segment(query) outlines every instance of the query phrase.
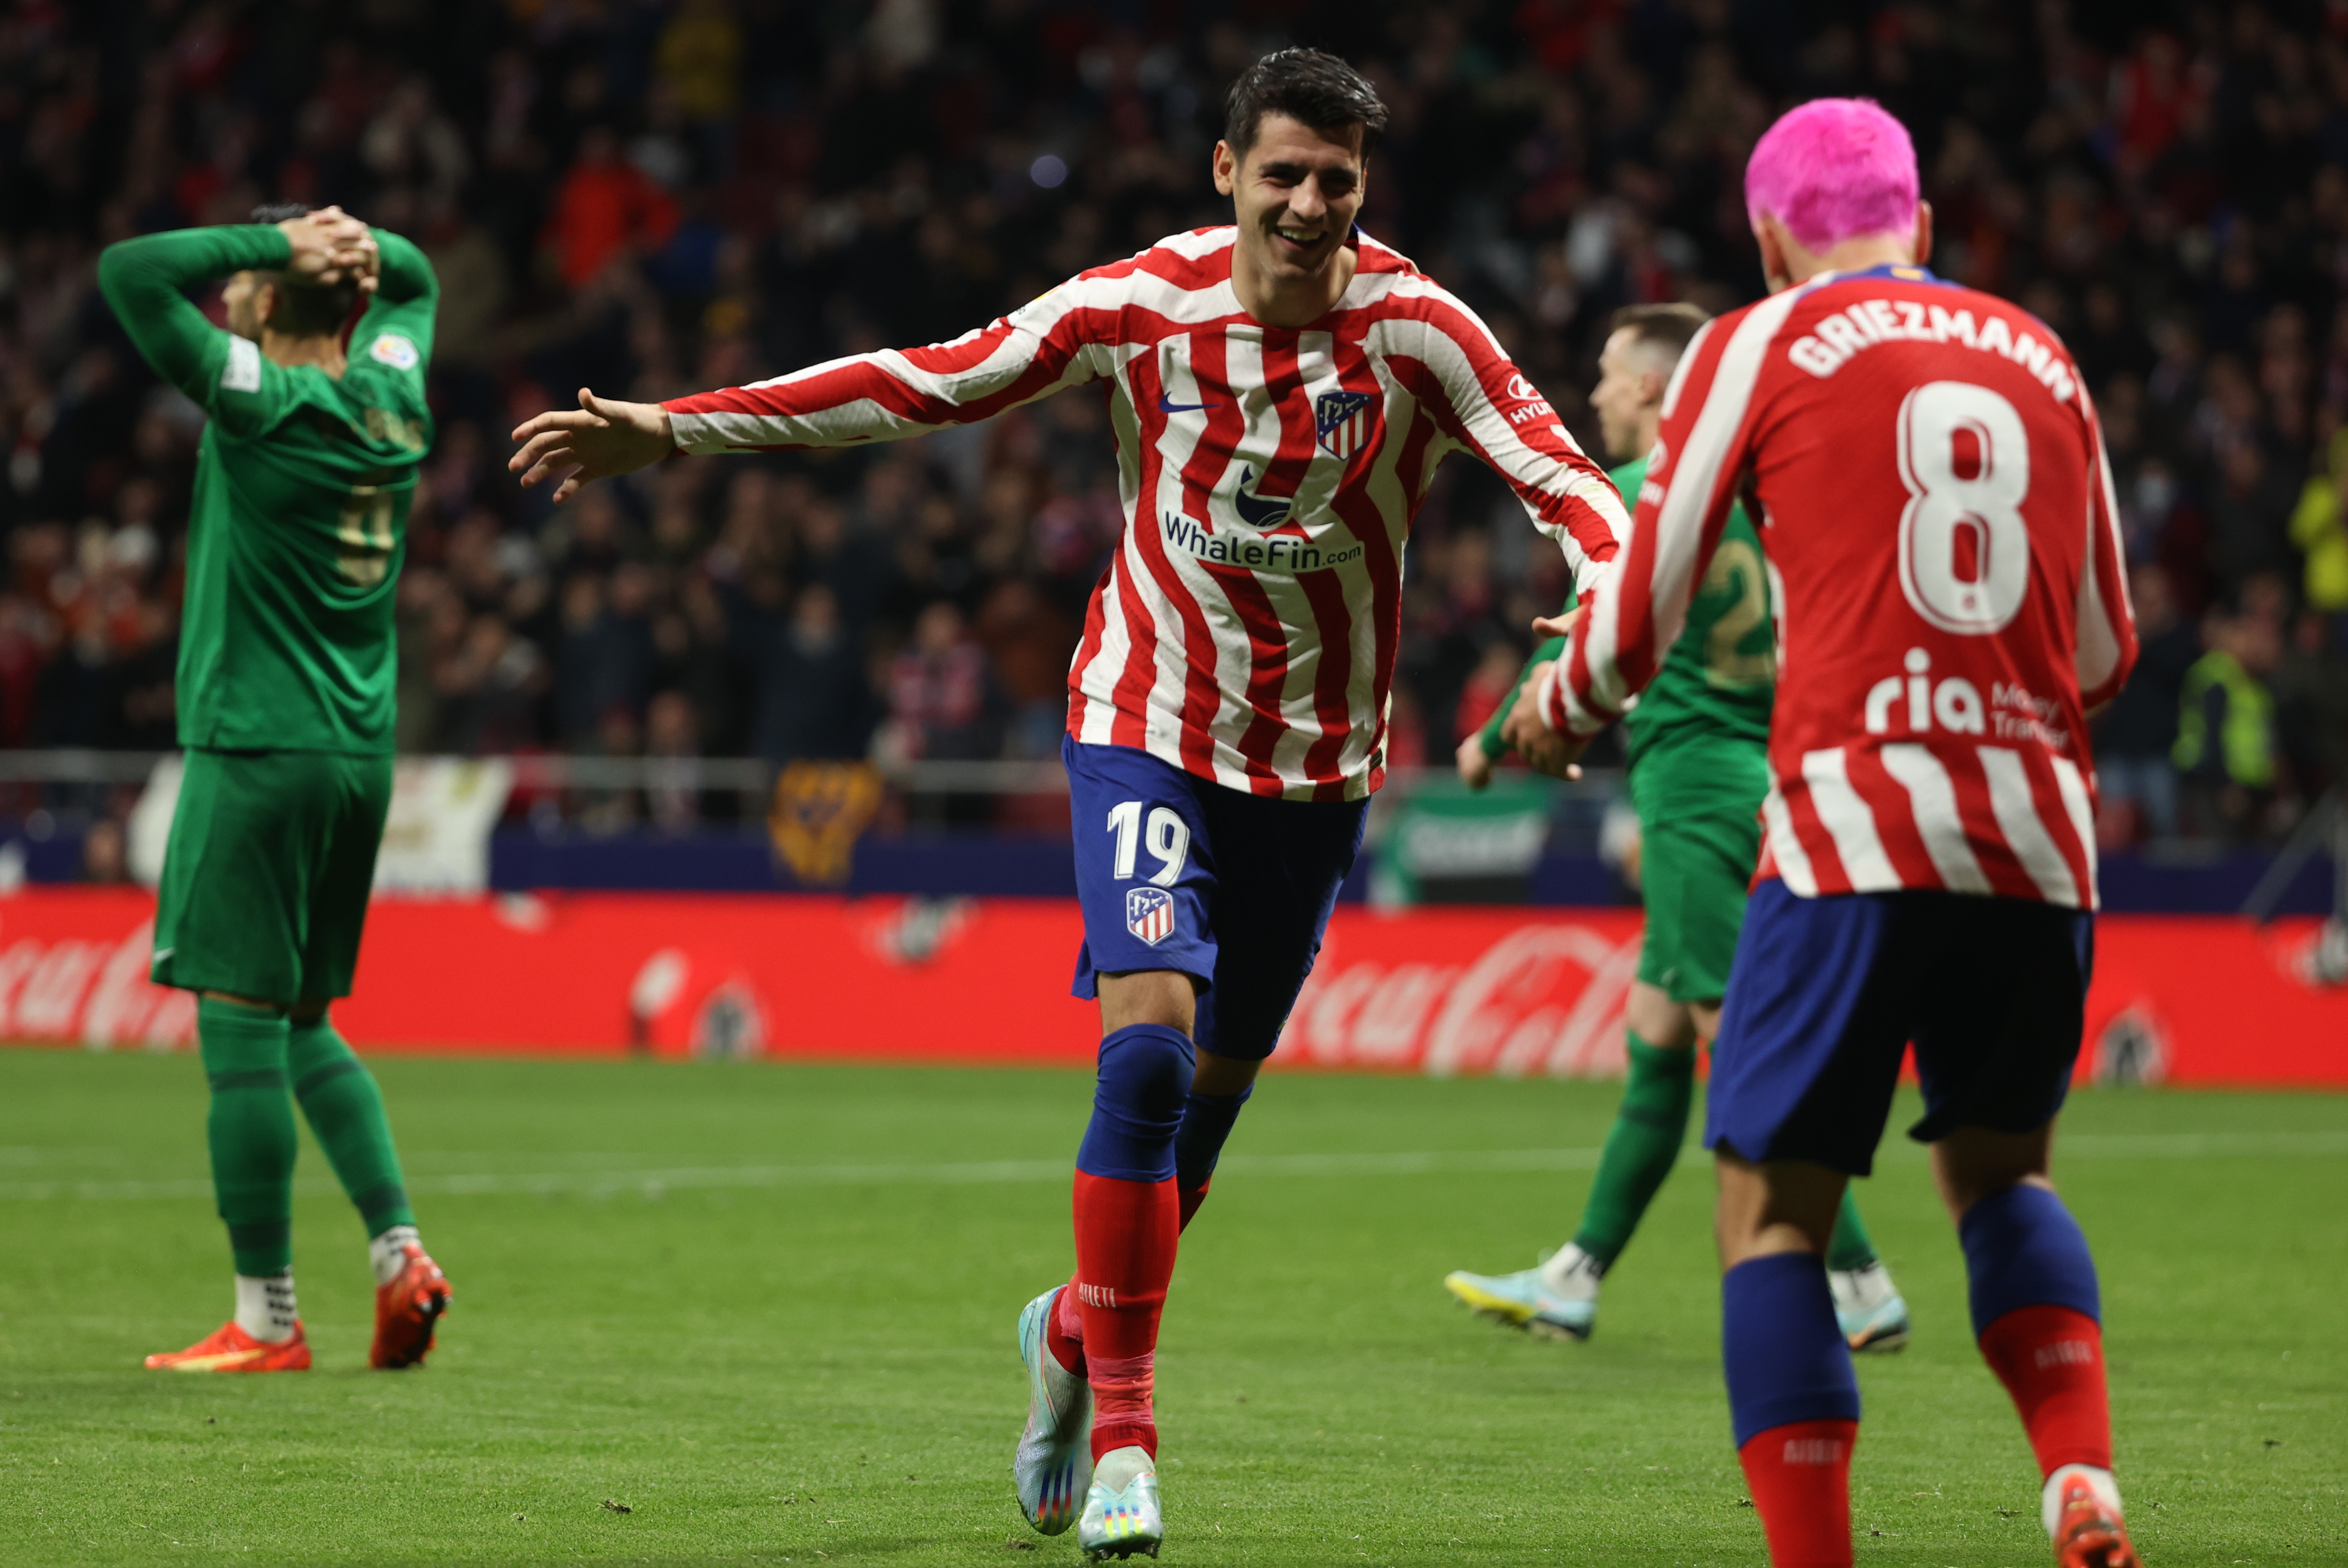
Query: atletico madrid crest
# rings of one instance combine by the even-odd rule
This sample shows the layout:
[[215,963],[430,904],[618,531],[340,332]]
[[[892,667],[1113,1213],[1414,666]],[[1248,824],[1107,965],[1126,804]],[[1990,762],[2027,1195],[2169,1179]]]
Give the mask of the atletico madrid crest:
[[1317,399],[1315,407],[1319,446],[1339,460],[1347,459],[1366,442],[1371,424],[1372,393],[1342,391],[1322,394]]
[[1128,931],[1138,939],[1153,947],[1173,934],[1175,927],[1175,903],[1170,892],[1156,888],[1139,888],[1128,891],[1127,921]]

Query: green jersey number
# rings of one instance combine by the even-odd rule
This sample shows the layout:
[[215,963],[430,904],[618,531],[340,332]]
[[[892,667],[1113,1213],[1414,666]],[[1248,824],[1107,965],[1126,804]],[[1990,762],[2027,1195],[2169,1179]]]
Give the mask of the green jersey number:
[[1770,605],[1761,553],[1748,540],[1730,535],[1720,540],[1706,572],[1702,590],[1708,595],[1737,596],[1714,621],[1706,640],[1705,680],[1715,689],[1746,690],[1773,684],[1776,676],[1774,648],[1742,652],[1741,645],[1767,620]]
[[335,539],[343,548],[337,566],[351,582],[363,588],[372,588],[384,581],[395,544],[392,523],[396,495],[390,488],[366,484],[354,485],[342,509]]

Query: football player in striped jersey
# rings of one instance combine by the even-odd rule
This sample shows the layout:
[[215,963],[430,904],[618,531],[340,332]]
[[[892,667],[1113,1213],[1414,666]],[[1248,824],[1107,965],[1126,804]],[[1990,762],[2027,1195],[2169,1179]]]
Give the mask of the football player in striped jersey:
[[1261,58],[1234,82],[1213,178],[1234,203],[1235,223],[1169,237],[1130,259],[1087,271],[994,324],[947,344],[849,356],[762,383],[643,406],[580,394],[580,409],[545,413],[518,428],[512,469],[565,499],[582,484],[669,455],[844,446],[970,422],[1089,379],[1109,381],[1127,526],[1095,593],[1073,665],[1066,743],[1084,932],[1074,990],[1099,1001],[1103,1035],[1093,1117],[1076,1159],[1076,1276],[1031,1301],[1018,1322],[1031,1403],[1013,1468],[1023,1511],[1046,1534],[1074,1527],[1090,1556],[1154,1553],[1164,1534],[1155,1476],[1154,1349],[1179,1233],[1204,1198],[1219,1154],[1311,966],[1385,768],[1404,546],[1438,463],[1464,451],[1498,471],[1587,589],[1628,523],[1616,491],[1471,310],[1355,224],[1385,107],[1363,76],[1334,56],[1292,48]]
[[1872,101],[1820,98],[1788,112],[1756,143],[1746,197],[1772,295],[1706,325],[1674,371],[1630,540],[1597,603],[1509,721],[1510,738],[1566,737],[1568,758],[1658,674],[1739,498],[1760,521],[1778,611],[1778,671],[1761,868],[1739,940],[1715,1043],[1705,1140],[1717,1157],[1725,1372],[1739,1456],[1776,1564],[1850,1564],[1848,1479],[1860,1403],[1822,1258],[1848,1177],[1869,1172],[1911,1041],[1927,1112],[1915,1126],[1963,1247],[1977,1345],[2017,1407],[2042,1473],[2041,1510],[2061,1568],[2135,1568],[2115,1484],[2096,1266],[2049,1176],[2053,1133],[2080,1047],[2096,902],[2093,766],[2085,718],[2118,691],[2137,652],[2110,471],[2094,408],[2075,363],[2046,325],[2008,303],[1925,271],[1932,231],[1907,130]]
[[[1538,1267],[1494,1276],[1455,1270],[1445,1286],[1472,1310],[1547,1338],[1585,1340],[1592,1330],[1601,1284],[1678,1158],[1694,1101],[1696,1044],[1714,1037],[1759,844],[1758,810],[1768,787],[1767,745],[1775,681],[1775,635],[1761,542],[1742,505],[1733,507],[1680,637],[1626,720],[1630,790],[1642,831],[1637,864],[1646,918],[1637,974],[1626,1000],[1626,1086],[1574,1237]],[[1609,474],[1628,504],[1636,501],[1656,439],[1665,384],[1705,315],[1692,304],[1642,304],[1616,312],[1600,362],[1601,378],[1590,396],[1615,467]],[[1827,1260],[1840,1326],[1854,1350],[1896,1351],[1909,1339],[1910,1317],[1846,1191]],[[1459,750],[1462,778],[1481,789],[1509,746],[1499,734],[1516,698],[1514,694]],[[1518,688],[1565,646],[1556,636],[1534,653]]]

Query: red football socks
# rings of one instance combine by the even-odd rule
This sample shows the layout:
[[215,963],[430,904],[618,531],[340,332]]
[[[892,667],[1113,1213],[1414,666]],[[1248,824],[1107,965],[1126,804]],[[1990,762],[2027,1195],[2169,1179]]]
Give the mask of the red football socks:
[[1849,1514],[1849,1472],[1859,1424],[1846,1419],[1819,1419],[1781,1425],[1755,1434],[1739,1449],[1740,1461],[1766,1535],[1772,1568],[1851,1568],[1853,1559]]
[[1137,1444],[1155,1457],[1157,1433],[1151,1404],[1155,1346],[1165,1295],[1172,1273],[1180,1225],[1175,1181],[1140,1181],[1094,1176],[1080,1171],[1075,1175],[1074,1209],[1077,1267],[1072,1288],[1080,1321],[1082,1353],[1096,1401],[1091,1449],[1096,1460],[1117,1448]]
[[1185,1187],[1178,1186],[1179,1221],[1179,1229],[1185,1230],[1206,1199],[1211,1184],[1210,1179],[1201,1181],[1195,1186]]
[[1082,1342],[1083,1332],[1076,1295],[1077,1280],[1073,1276],[1056,1300],[1053,1310],[1045,1324],[1045,1346],[1061,1367],[1070,1374],[1082,1376],[1086,1370]]
[[2110,1470],[2111,1439],[2106,1373],[2098,1323],[2075,1309],[2053,1305],[2038,1305],[2014,1309],[1995,1319],[1979,1336],[1980,1350],[2015,1403],[2044,1476],[2068,1463]]

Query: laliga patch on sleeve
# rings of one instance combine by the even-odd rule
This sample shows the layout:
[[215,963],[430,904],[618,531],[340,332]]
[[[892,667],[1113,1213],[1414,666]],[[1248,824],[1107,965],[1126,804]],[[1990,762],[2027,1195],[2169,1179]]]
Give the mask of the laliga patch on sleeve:
[[419,361],[418,351],[410,340],[397,334],[386,333],[379,335],[369,349],[370,356],[380,362],[403,371],[415,369]]
[[261,357],[257,344],[241,336],[232,336],[230,341],[228,357],[221,374],[220,384],[222,390],[248,393],[259,393],[262,382]]

